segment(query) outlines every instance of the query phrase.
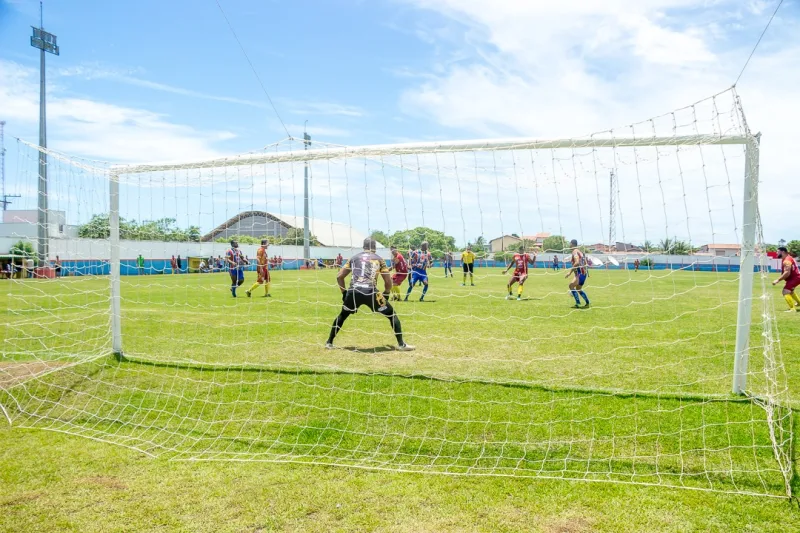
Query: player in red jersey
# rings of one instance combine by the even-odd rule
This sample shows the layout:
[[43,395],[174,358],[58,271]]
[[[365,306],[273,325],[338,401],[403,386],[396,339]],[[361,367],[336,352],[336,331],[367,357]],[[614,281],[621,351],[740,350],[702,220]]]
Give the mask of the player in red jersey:
[[517,300],[520,300],[524,289],[524,284],[528,276],[528,264],[535,265],[536,255],[526,254],[524,246],[520,246],[519,253],[515,253],[511,261],[503,273],[506,274],[513,265],[515,270],[507,285],[508,291],[507,299],[512,299],[512,289],[514,284],[519,283]]
[[395,301],[399,301],[402,299],[400,289],[400,287],[408,276],[408,263],[398,249],[394,245],[390,248],[392,256],[392,269],[396,272],[392,278],[391,300]]
[[778,255],[781,260],[782,273],[780,277],[772,283],[775,285],[784,280],[785,284],[782,293],[789,307],[787,312],[796,311],[800,311],[800,299],[794,291],[800,284],[800,269],[795,259],[789,253],[787,247],[778,247]]

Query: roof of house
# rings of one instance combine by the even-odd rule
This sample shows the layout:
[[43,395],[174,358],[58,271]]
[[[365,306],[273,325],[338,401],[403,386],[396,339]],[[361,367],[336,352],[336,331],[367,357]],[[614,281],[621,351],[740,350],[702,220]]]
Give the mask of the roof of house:
[[545,239],[551,236],[551,233],[547,232],[540,232],[533,235],[528,235],[521,237],[526,240],[530,240],[534,241],[540,239]]
[[512,239],[517,240],[522,240],[521,238],[510,235],[502,235],[504,236],[497,237],[489,241],[490,243],[495,241],[502,240],[508,240]]
[[[363,246],[363,241],[368,236],[349,226],[341,223],[314,218],[309,218],[309,230],[323,246],[359,248]],[[262,211],[244,211],[231,218],[201,238],[203,242],[212,241],[226,229],[240,221],[249,217],[260,216],[280,223],[289,228],[302,228],[304,224],[304,217],[300,216],[279,214]],[[378,248],[385,248],[384,244],[378,243]]]

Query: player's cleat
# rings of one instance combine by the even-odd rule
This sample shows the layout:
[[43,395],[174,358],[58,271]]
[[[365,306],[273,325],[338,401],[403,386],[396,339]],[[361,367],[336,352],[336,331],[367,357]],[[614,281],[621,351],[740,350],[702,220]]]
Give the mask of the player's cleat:
[[510,294],[509,293],[506,297],[506,300],[510,300],[514,297]]
[[464,283],[462,283],[461,286],[464,287],[467,285]]
[[272,296],[271,294],[265,294],[264,297],[269,298],[273,297]]
[[325,344],[325,348],[329,350],[335,349],[335,347],[333,344],[333,343],[328,342]]
[[469,284],[474,287],[476,285],[473,283]]
[[578,304],[576,304],[572,307],[575,309],[582,309],[582,306]]
[[788,309],[783,312],[790,313],[795,312],[795,309]]
[[249,299],[252,295],[249,289],[248,291],[247,289],[246,294]]
[[519,296],[515,299],[518,301],[521,301],[521,296]]
[[408,300],[408,296],[407,296],[402,300],[407,302]]
[[415,346],[407,344],[399,345],[397,349],[400,351],[413,351],[415,350]]
[[586,309],[590,308],[590,304],[588,303],[587,303],[581,308]]
[[422,302],[424,302],[424,297],[425,296],[421,297],[419,301]]

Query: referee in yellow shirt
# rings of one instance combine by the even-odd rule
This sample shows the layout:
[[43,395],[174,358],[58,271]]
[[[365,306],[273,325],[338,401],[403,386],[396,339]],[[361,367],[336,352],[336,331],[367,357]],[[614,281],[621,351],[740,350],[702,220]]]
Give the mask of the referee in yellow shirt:
[[475,253],[472,251],[471,246],[468,246],[466,251],[462,252],[461,256],[463,269],[463,279],[462,286],[466,286],[467,275],[469,274],[470,281],[470,285],[474,287],[473,273],[474,269]]

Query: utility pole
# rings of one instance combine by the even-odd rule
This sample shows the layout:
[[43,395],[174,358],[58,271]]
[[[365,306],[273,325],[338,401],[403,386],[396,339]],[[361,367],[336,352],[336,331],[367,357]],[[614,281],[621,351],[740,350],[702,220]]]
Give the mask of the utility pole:
[[609,244],[612,250],[616,252],[616,229],[615,225],[616,219],[616,199],[617,195],[616,191],[617,187],[617,178],[614,170],[610,170],[610,193],[609,206],[610,210],[609,223]]
[[[306,160],[304,170],[304,237],[303,241],[304,247],[304,260],[310,260],[310,229],[309,200],[309,162]],[[304,150],[307,150],[309,145],[311,144],[311,137],[304,129]]]
[[40,103],[39,126],[39,144],[40,148],[39,157],[38,204],[38,253],[40,265],[44,265],[48,258],[48,242],[49,234],[48,229],[47,164],[47,157],[45,151],[47,147],[46,134],[46,99],[45,52],[59,55],[56,35],[43,31],[43,6],[40,0],[40,28],[33,27],[33,34],[31,38],[31,46],[40,49]]
[[5,191],[5,155],[6,151],[4,143],[4,127],[6,123],[5,121],[0,121],[0,202],[2,205],[2,211],[6,211],[8,203],[12,203],[7,198],[17,198],[21,195],[7,195]]

